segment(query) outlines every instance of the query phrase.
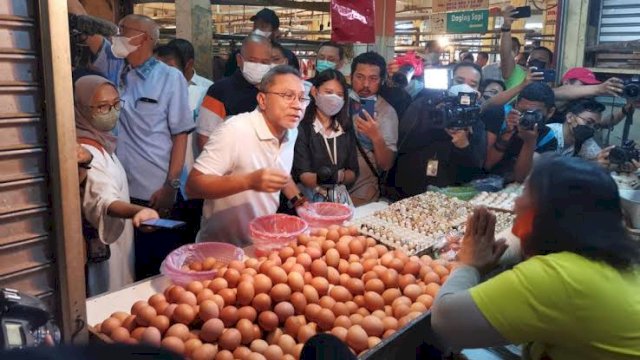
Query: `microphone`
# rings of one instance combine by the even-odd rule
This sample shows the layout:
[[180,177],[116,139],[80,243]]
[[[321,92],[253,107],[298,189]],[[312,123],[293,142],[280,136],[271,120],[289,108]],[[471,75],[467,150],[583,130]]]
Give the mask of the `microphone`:
[[81,15],[69,14],[69,25],[70,29],[88,36],[95,35],[101,35],[106,37],[110,37],[118,34],[118,27],[114,24],[106,20],[96,17],[88,15]]

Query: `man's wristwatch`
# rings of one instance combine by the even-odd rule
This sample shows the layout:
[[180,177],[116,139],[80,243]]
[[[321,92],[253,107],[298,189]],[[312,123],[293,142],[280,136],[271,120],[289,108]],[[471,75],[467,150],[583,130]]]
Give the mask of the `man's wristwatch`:
[[172,180],[168,180],[166,183],[166,185],[170,186],[171,188],[175,190],[179,190],[181,186],[181,182],[180,179],[174,179]]
[[305,196],[301,193],[296,194],[293,198],[289,199],[288,206],[289,204],[289,208],[293,209],[304,204],[304,203],[308,201]]

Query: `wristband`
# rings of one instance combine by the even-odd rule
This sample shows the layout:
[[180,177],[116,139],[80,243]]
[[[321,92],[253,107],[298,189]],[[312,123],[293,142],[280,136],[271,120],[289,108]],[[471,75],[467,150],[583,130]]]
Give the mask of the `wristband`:
[[307,200],[306,197],[301,193],[296,194],[293,198],[289,199],[289,204],[288,204],[291,209],[295,208],[302,205],[303,204],[308,201]]

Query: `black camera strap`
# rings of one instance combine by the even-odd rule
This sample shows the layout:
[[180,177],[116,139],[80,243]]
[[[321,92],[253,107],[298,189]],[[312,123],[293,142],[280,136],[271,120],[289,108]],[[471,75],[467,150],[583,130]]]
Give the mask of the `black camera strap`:
[[376,168],[369,158],[365,150],[359,140],[356,137],[356,143],[358,150],[365,161],[367,165],[378,180],[379,182],[381,181],[381,177]]

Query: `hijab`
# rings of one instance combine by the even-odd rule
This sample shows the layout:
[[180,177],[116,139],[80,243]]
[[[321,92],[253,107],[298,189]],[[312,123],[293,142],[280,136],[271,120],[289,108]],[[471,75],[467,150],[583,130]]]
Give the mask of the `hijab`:
[[77,138],[87,138],[95,141],[102,145],[105,151],[110,155],[115,151],[116,143],[116,137],[109,131],[100,131],[93,127],[90,121],[92,117],[91,107],[92,101],[99,87],[105,84],[109,84],[115,88],[115,85],[104,77],[96,75],[87,75],[79,78],[75,83],[74,98],[76,133]]

